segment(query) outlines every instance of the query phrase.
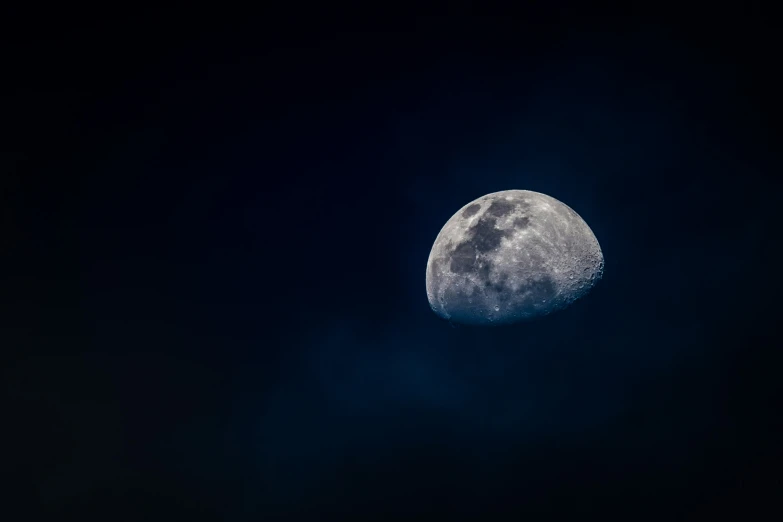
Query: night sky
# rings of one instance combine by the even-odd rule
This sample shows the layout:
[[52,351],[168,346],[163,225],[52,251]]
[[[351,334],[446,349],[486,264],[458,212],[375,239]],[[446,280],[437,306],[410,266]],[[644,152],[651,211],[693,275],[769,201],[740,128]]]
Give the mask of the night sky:
[[[485,12],[460,1],[443,10],[367,4],[313,9],[304,4],[255,14],[178,11],[96,12],[84,9],[11,14],[3,41],[3,139],[0,145],[0,328],[3,470],[11,479],[0,520],[102,520],[106,521],[399,520],[698,520],[727,515],[752,522],[769,510],[780,512],[781,459],[780,242],[781,157],[773,109],[780,94],[773,17],[745,2],[743,9],[639,14],[564,8]],[[541,191],[573,207],[593,229],[605,256],[605,276],[591,293],[564,311],[530,323],[495,328],[451,327],[430,310],[425,290],[426,259],[439,230],[457,209],[486,193],[510,189]]]

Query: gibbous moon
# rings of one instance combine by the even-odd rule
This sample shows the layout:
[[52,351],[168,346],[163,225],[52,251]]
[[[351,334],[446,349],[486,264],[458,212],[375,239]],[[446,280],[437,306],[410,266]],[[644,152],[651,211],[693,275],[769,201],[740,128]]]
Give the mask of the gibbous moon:
[[587,293],[602,278],[604,262],[600,246],[591,229],[579,215],[564,203],[544,194],[523,190],[509,190],[488,194],[467,204],[449,219],[436,238],[427,263],[426,288],[430,306],[437,315],[454,323],[480,325],[509,324],[539,317],[564,308]]

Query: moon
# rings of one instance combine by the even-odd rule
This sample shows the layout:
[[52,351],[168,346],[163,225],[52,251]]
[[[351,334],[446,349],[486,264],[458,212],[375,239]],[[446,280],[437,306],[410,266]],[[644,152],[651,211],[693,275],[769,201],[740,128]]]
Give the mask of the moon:
[[564,308],[590,291],[603,275],[604,261],[600,246],[591,229],[577,213],[565,204],[545,194],[524,190],[508,190],[487,194],[465,205],[447,221],[436,238],[429,256],[426,273],[426,291],[431,308],[437,315],[454,323],[477,325],[511,324],[540,317]]

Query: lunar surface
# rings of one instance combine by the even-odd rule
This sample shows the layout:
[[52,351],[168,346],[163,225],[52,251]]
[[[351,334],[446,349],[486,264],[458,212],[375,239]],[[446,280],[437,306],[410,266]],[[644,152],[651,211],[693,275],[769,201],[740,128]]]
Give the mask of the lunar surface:
[[437,315],[454,323],[479,325],[510,324],[542,316],[565,307],[586,294],[602,277],[604,262],[600,246],[591,229],[577,213],[565,204],[545,194],[523,190],[510,190],[488,194],[467,204],[449,219],[436,238],[427,263],[426,288],[430,306]]

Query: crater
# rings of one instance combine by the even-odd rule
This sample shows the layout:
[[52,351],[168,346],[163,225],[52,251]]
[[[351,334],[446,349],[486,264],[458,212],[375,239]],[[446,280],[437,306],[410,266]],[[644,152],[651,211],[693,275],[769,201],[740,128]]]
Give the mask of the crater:
[[464,218],[468,218],[474,215],[480,210],[481,206],[480,204],[473,204],[469,206],[462,212],[462,217]]

